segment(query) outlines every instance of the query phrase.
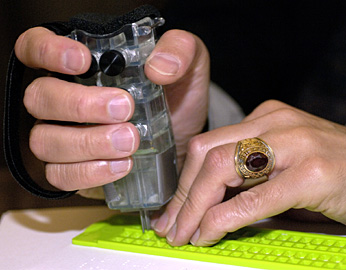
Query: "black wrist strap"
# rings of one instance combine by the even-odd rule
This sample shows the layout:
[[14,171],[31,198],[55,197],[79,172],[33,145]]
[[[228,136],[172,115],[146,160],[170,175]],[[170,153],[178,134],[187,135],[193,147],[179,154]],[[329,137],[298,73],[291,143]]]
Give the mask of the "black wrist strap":
[[[21,153],[19,133],[21,127],[19,126],[20,110],[18,105],[23,103],[23,95],[22,90],[23,78],[26,67],[18,59],[13,51],[11,54],[7,73],[7,77],[5,93],[5,109],[4,113],[3,140],[5,157],[9,170],[16,181],[24,188],[28,191],[37,196],[49,199],[60,199],[68,197],[76,193],[76,191],[53,191],[45,189],[38,185],[31,177],[28,173],[24,165]],[[106,15],[87,14],[74,17],[68,22],[56,22],[39,25],[48,29],[59,35],[67,35],[75,29],[79,29],[95,34],[105,34],[114,32],[124,25],[130,23],[137,21],[145,17],[160,17],[159,13],[153,6],[142,6],[122,16],[117,17]]]
[[21,154],[19,133],[20,127],[19,125],[20,111],[18,104],[21,104],[23,98],[21,90],[24,72],[26,68],[17,58],[12,51],[8,68],[6,88],[5,99],[4,125],[3,134],[5,158],[9,169],[12,175],[21,186],[33,194],[43,198],[56,199],[65,198],[73,195],[76,191],[67,192],[65,191],[52,191],[44,189],[35,182],[33,180],[28,173],[23,163]]

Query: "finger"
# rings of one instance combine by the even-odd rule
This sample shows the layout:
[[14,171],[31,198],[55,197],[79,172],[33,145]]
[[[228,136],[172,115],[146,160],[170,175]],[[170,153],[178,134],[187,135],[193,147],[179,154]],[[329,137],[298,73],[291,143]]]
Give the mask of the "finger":
[[[167,98],[172,116],[173,123],[176,118],[181,120],[181,115],[176,112],[183,112],[185,119],[187,114],[192,119],[200,119],[206,116],[207,100],[207,94],[209,87],[209,55],[207,49],[202,41],[196,36],[188,32],[180,30],[172,30],[165,33],[160,39],[146,62],[145,68],[145,72],[149,79],[155,83],[161,85],[165,85]],[[184,126],[184,123],[179,123],[179,126]],[[200,117],[193,117],[198,113]],[[188,123],[191,125],[198,125],[193,123]],[[187,94],[190,98],[185,98]],[[201,115],[202,111],[206,111]],[[190,130],[194,128],[189,127]]]
[[133,99],[129,93],[121,89],[113,88],[90,86],[84,86],[79,84],[67,82],[56,78],[48,77],[43,77],[36,80],[28,86],[25,92],[24,103],[29,113],[38,119],[70,121],[76,122],[105,123],[116,123],[128,121],[132,117],[134,110],[134,103]]
[[[248,137],[257,137],[273,126],[279,127],[278,126],[282,125],[282,121],[273,121],[269,122],[268,119],[272,119],[272,116],[264,116],[259,121],[258,125],[254,126],[253,121],[245,122],[235,125],[221,128],[193,137],[189,144],[185,163],[179,181],[178,188],[175,195],[164,211],[160,218],[156,218],[153,222],[152,227],[160,237],[165,237],[173,225],[176,218],[180,210],[188,195],[190,188],[195,180],[204,162],[206,155],[210,149],[226,144],[235,143],[238,141]],[[230,164],[230,168],[234,167],[234,148],[230,153],[229,157],[233,157]]]
[[37,124],[32,130],[29,143],[31,151],[35,154],[38,159],[48,162],[58,163],[77,162],[100,159],[113,159],[125,157],[132,155],[138,147],[140,140],[138,131],[131,123],[124,123],[123,124],[111,125],[89,126],[65,126],[45,124]]
[[67,191],[79,189],[86,189],[104,185],[122,178],[128,174],[132,168],[133,163],[131,158],[127,157],[128,158],[119,159],[111,161],[90,161],[78,163],[60,164],[46,164],[46,176],[49,183],[58,188]]
[[209,150],[223,143],[224,136],[227,132],[226,130],[221,132],[212,131],[207,134],[203,134],[196,136],[190,140],[186,158],[183,169],[181,173],[177,190],[174,196],[167,206],[164,212],[160,217],[153,220],[152,227],[158,235],[162,237],[166,236],[174,223],[177,216],[188,195],[190,188],[193,183],[203,164],[206,155]]
[[188,32],[179,30],[172,30],[167,32],[161,37],[153,51],[147,60],[145,67],[146,74],[150,80],[157,84],[165,86],[165,91],[170,112],[177,150],[178,158],[178,166],[181,166],[186,152],[186,146],[190,138],[200,132],[204,126],[207,115],[209,80],[209,54],[204,44],[199,38]]
[[156,45],[153,51],[146,61],[145,70],[146,74],[150,80],[159,85],[166,85],[174,83],[186,74],[186,72],[190,67],[195,58],[196,50],[202,48],[202,44],[193,34],[180,30],[172,30],[163,34]]
[[256,186],[249,190],[242,192],[235,197],[221,204],[219,204],[209,209],[201,221],[199,228],[191,238],[191,243],[198,246],[208,246],[216,243],[228,233],[263,219],[280,214],[291,208],[299,208],[303,207],[301,200],[303,197],[306,201],[310,201],[309,194],[311,192],[306,192],[306,185],[297,178],[294,177],[294,170],[286,170],[275,178],[260,185]]
[[[182,245],[188,242],[197,229],[205,213],[211,208],[218,204],[224,199],[225,193],[227,187],[238,187],[242,185],[244,181],[236,172],[234,163],[235,143],[222,145],[209,150],[201,169],[194,181],[185,200],[185,202],[176,219],[176,222],[166,236],[169,243],[173,245]],[[263,136],[267,142],[269,141],[274,153],[280,148],[280,154],[276,159],[276,166],[273,172],[269,175],[270,179],[291,165],[292,159],[288,158],[291,153],[289,147],[282,147],[280,141],[271,140],[271,136],[264,134]]]
[[[160,237],[165,237],[168,232],[174,223],[180,209],[184,203],[189,191],[191,185],[195,177],[198,173],[202,165],[205,154],[206,148],[194,146],[189,148],[197,149],[193,151],[188,151],[185,163],[179,181],[178,187],[176,191],[174,196],[165,209],[164,213],[159,217],[153,218],[151,226]],[[194,142],[198,143],[196,139]]]
[[87,47],[80,43],[69,38],[57,35],[45,28],[41,27],[37,27],[28,30],[21,35],[16,42],[15,47],[15,53],[19,60],[29,67],[46,69],[55,72],[74,75],[75,74],[81,74],[86,72],[90,66],[91,60],[91,54]]
[[102,186],[98,186],[94,188],[83,189],[78,191],[77,194],[83,197],[94,199],[103,200],[105,199],[104,191]]
[[231,186],[235,187],[241,185],[243,181],[236,174],[232,169],[233,161],[231,157],[233,156],[232,147],[224,146],[219,146],[209,151],[202,167],[191,187],[183,205],[176,219],[176,223],[171,228],[166,237],[168,242],[172,245],[180,246],[188,243],[192,235],[197,229],[200,221],[203,217],[205,211],[215,204],[220,203],[225,195],[226,186]]

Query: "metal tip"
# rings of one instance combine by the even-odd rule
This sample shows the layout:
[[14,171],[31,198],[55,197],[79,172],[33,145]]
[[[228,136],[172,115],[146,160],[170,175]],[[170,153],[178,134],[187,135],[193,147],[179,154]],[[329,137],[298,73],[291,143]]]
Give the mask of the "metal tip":
[[151,229],[150,220],[149,211],[144,209],[141,209],[140,211],[140,215],[142,231],[144,234],[146,230],[150,230]]
[[161,17],[158,17],[154,18],[154,21],[152,26],[150,27],[153,29],[161,26],[165,24],[165,19]]

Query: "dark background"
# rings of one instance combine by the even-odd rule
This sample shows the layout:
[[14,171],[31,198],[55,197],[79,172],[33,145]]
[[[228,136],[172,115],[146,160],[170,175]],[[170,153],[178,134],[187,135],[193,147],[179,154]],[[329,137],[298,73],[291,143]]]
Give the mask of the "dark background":
[[[346,120],[346,1],[320,0],[289,0],[285,1],[271,0],[252,1],[246,0],[183,1],[179,0],[151,1],[134,1],[124,0],[114,1],[79,0],[69,1],[1,0],[0,25],[2,56],[0,63],[0,89],[4,89],[8,58],[17,37],[28,28],[41,23],[65,20],[78,13],[89,12],[112,14],[122,14],[142,4],[153,4],[160,9],[166,20],[166,24],[163,29],[178,28],[188,30],[200,36],[205,42],[211,54],[211,69],[212,79],[220,85],[238,101],[246,113],[250,113],[256,106],[265,100],[275,98],[330,120],[345,124]],[[102,201],[90,200],[76,196],[60,201],[49,201],[33,197],[16,184],[6,169],[2,151],[0,151],[0,214],[9,209],[79,205],[103,204]],[[27,149],[23,147],[27,165],[37,179],[43,180],[42,166],[32,157]],[[4,90],[0,90],[0,106],[3,107]],[[27,136],[23,136],[23,144],[25,147]],[[23,126],[24,133],[29,131]]]

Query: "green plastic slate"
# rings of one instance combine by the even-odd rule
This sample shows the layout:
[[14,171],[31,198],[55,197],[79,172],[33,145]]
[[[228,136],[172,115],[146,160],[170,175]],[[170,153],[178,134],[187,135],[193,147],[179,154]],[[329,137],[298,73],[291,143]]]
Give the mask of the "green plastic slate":
[[196,247],[189,244],[181,247],[173,247],[166,243],[166,239],[159,237],[152,231],[142,232],[139,219],[135,216],[116,215],[107,220],[96,223],[90,226],[82,233],[72,240],[73,244],[94,247],[176,258],[224,264],[250,267],[264,269],[296,270],[305,269],[346,269],[346,237],[279,230],[270,230],[247,227],[229,234],[217,244],[211,247]]

